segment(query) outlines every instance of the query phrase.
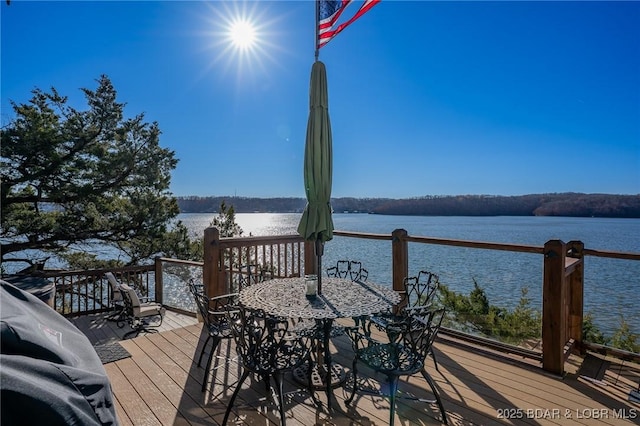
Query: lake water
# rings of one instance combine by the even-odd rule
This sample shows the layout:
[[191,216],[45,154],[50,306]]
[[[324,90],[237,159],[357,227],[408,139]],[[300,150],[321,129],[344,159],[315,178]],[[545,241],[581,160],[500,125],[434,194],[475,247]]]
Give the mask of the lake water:
[[[557,238],[564,241],[579,240],[589,249],[639,253],[640,249],[640,219],[567,218],[563,217],[449,217],[393,216],[358,214],[333,214],[335,230],[352,231],[390,235],[394,229],[403,228],[411,235],[428,237],[543,246],[546,241]],[[411,243],[409,247],[409,273],[414,274],[423,269],[438,273],[441,282],[456,291],[468,294],[473,287],[474,280],[485,289],[491,303],[503,307],[513,307],[519,301],[523,287],[527,289],[532,306],[541,308],[543,262],[542,255]],[[585,311],[592,314],[597,325],[609,335],[618,326],[622,315],[635,333],[640,333],[640,261],[599,258],[589,256],[585,260]],[[326,243],[323,267],[334,264],[339,259],[361,260],[368,270],[370,280],[383,284],[391,284],[391,242],[343,237],[335,237]],[[297,213],[241,213],[236,215],[236,221],[242,228],[245,236],[261,236],[295,234],[301,215]],[[201,236],[216,214],[182,214],[178,218],[197,236]]]

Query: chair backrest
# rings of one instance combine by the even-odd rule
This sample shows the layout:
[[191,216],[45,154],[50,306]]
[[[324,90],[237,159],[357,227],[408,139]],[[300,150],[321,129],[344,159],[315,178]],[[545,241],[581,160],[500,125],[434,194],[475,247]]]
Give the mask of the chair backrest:
[[210,332],[220,336],[229,336],[231,332],[228,325],[227,311],[236,309],[238,293],[222,295],[210,299],[204,292],[204,286],[201,284],[196,284],[190,281],[189,286],[190,291],[194,297],[197,308],[203,320]]
[[228,319],[235,341],[238,354],[245,368],[260,374],[269,374],[294,368],[304,362],[309,353],[310,344],[310,336],[297,334],[293,330],[293,324],[287,318],[275,317],[270,315],[261,310],[251,310],[240,306],[232,312],[228,311]]
[[327,268],[326,272],[328,277],[344,278],[348,278],[352,281],[366,281],[368,277],[368,271],[362,267],[362,262],[358,261],[346,260],[338,260],[335,266]]
[[107,278],[110,288],[110,298],[111,302],[118,302],[123,301],[122,294],[120,290],[120,284],[117,280],[112,272],[107,272],[103,275]]
[[349,260],[338,260],[335,266],[329,267],[326,271],[328,277],[345,278],[349,275]]
[[126,311],[127,310],[128,314],[134,317],[139,317],[140,313],[140,309],[141,303],[139,298],[137,294],[133,288],[124,283],[120,284],[120,288],[125,306]]
[[363,282],[367,280],[368,276],[368,271],[362,267],[362,262],[358,261],[349,261],[349,269],[350,279],[353,281],[358,281]]
[[387,333],[391,340],[409,350],[407,354],[414,357],[423,362],[431,350],[431,347],[436,338],[445,314],[445,308],[436,309],[426,306],[411,311],[403,317],[402,321],[394,323],[388,327]]
[[248,286],[266,281],[274,278],[274,273],[273,268],[265,265],[257,264],[248,264],[240,266],[239,276],[240,286],[240,290]]
[[208,298],[204,292],[204,284],[195,284],[192,279],[188,283],[189,290],[194,298],[195,303],[199,313],[205,322],[209,321],[208,320]]
[[424,306],[430,304],[436,295],[440,284],[438,275],[428,271],[423,270],[418,273],[417,276],[405,278],[404,282],[406,306]]

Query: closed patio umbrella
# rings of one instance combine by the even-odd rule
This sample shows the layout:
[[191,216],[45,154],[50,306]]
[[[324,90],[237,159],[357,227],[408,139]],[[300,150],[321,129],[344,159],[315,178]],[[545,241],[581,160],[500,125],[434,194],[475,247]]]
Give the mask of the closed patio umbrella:
[[324,243],[333,238],[333,225],[330,202],[332,183],[332,138],[330,122],[328,111],[328,98],[326,72],[325,64],[316,60],[312,67],[310,87],[310,110],[307,127],[304,163],[304,180],[307,203],[298,228],[299,233],[306,241],[314,241],[318,264],[318,293],[321,293],[322,259]]

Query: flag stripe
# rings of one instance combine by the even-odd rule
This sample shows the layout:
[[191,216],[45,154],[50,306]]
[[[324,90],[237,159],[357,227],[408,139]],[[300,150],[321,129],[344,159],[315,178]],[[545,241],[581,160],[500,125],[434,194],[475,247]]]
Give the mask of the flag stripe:
[[320,0],[320,16],[317,46],[319,48],[323,46],[344,29],[382,0],[365,0],[354,16],[347,21],[339,25],[334,30],[334,25],[344,10],[351,2],[351,0],[334,0],[334,1]]
[[351,0],[341,0],[339,1],[320,1],[321,12],[319,25],[321,29],[324,28],[329,28],[333,26],[347,6],[351,3]]

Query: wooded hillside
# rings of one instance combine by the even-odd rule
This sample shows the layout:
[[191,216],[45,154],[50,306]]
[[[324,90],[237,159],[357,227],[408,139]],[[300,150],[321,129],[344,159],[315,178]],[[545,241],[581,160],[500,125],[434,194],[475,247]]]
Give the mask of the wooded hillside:
[[[405,199],[361,198],[332,198],[332,206],[335,213],[352,212],[392,215],[445,216],[553,216],[588,217],[640,218],[640,195],[585,194],[581,193],[552,193],[515,196],[470,195],[446,196],[428,196]],[[275,212],[279,213],[302,212],[306,203],[305,198],[258,198],[223,196],[208,197],[189,196],[176,198],[182,213],[213,213],[218,211],[220,205],[223,201],[228,205],[233,205],[236,212],[240,213],[253,212]]]

